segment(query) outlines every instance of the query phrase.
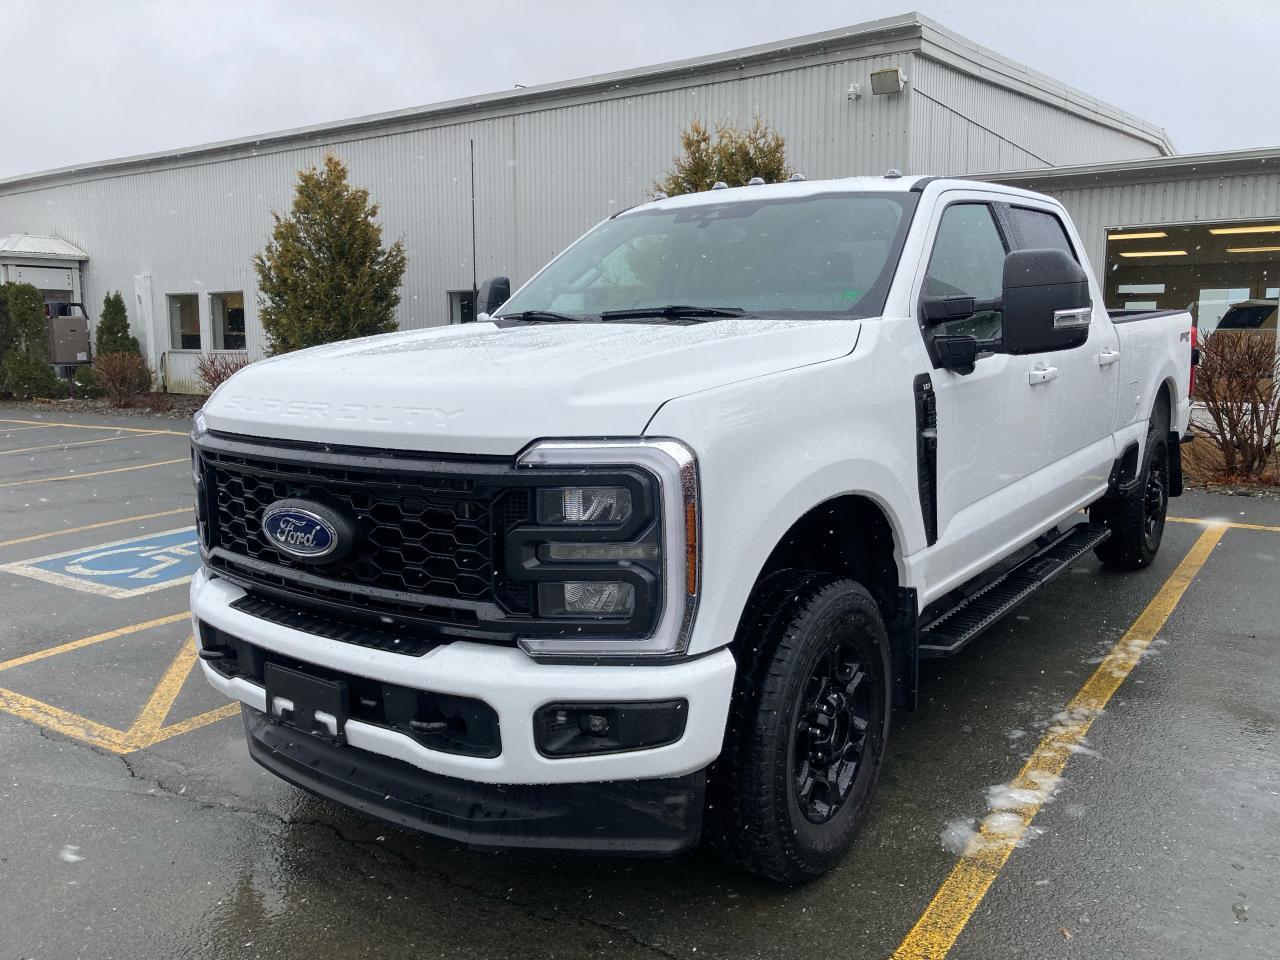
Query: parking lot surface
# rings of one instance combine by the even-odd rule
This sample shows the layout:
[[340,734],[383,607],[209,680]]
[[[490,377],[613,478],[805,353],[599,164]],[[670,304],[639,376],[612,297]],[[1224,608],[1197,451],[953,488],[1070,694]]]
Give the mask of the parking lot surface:
[[480,854],[370,820],[301,792],[256,768],[247,757],[238,713],[207,686],[195,665],[184,587],[195,565],[186,424],[168,420],[50,413],[0,406],[0,957],[697,957],[1216,958],[1276,957],[1280,933],[1280,501],[1192,494],[1176,501],[1157,564],[1138,574],[1111,574],[1091,560],[1079,562],[954,660],[925,664],[920,709],[895,718],[886,771],[871,818],[847,862],[819,882],[788,891],[731,871],[700,851],[671,862]]

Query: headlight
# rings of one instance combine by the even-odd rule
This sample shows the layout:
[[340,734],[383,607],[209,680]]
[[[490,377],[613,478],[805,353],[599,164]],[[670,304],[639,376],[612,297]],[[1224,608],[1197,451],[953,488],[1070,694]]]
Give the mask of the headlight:
[[534,657],[590,659],[680,656],[687,647],[698,597],[699,574],[699,517],[696,461],[691,451],[677,440],[642,440],[606,441],[546,441],[533,445],[518,458],[518,466],[547,471],[546,485],[535,482],[533,524],[518,527],[507,534],[507,577],[536,583],[537,611],[519,645]]
[[629,490],[624,487],[611,486],[607,487],[569,487],[539,491],[538,521],[542,523],[569,524],[596,524],[623,523],[632,516],[632,498]]

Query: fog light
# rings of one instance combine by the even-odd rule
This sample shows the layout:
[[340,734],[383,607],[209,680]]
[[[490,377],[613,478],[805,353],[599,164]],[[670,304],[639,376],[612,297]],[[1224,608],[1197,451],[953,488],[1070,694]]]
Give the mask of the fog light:
[[683,736],[687,720],[688,706],[684,699],[662,701],[606,704],[583,704],[561,703],[544,706],[535,713],[534,724],[537,747],[542,756],[563,757],[622,752],[657,747],[676,742]]
[[631,615],[635,602],[635,589],[632,584],[619,582],[567,582],[563,583],[543,583],[540,588],[540,611],[543,616],[566,616],[625,617]]
[[624,487],[573,487],[539,491],[538,519],[540,523],[569,524],[615,524],[623,522],[630,518],[632,511],[631,492]]

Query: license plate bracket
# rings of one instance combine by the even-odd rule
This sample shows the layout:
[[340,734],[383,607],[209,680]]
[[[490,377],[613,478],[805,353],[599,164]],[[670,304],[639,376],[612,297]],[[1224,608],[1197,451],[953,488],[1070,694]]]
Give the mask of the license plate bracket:
[[346,744],[345,727],[348,717],[348,690],[346,681],[324,679],[268,662],[264,672],[267,712],[273,722],[341,744]]

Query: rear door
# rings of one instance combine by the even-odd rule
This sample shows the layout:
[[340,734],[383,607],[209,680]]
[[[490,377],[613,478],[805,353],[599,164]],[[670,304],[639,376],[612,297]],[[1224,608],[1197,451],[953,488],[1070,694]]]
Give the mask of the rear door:
[[[1042,392],[1048,399],[1050,418],[1044,425],[1051,446],[1061,457],[1054,470],[1056,489],[1060,495],[1053,510],[1069,509],[1099,494],[1104,489],[1115,457],[1114,435],[1121,363],[1118,338],[1095,284],[1091,283],[1093,298],[1088,337],[1082,345],[1035,355],[1036,364],[1050,378],[1041,382]],[[1072,241],[1058,211],[1052,205],[1020,200],[1006,208],[1012,241],[1018,249],[1060,249],[1082,263],[1078,245]]]

